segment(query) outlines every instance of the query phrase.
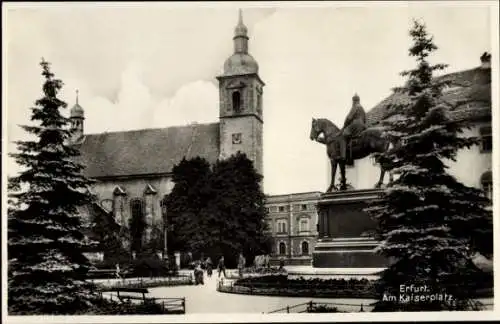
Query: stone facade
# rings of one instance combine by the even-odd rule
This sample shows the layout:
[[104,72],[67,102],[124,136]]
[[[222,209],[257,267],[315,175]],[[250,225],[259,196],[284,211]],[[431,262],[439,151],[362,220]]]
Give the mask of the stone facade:
[[307,193],[297,193],[286,195],[279,195],[267,196],[266,201],[266,207],[268,211],[267,221],[269,233],[272,237],[273,244],[271,254],[271,262],[276,265],[280,260],[284,260],[285,264],[296,265],[311,265],[312,254],[318,234],[317,230],[318,218],[316,205],[320,196],[321,192],[309,192]]
[[[145,209],[144,213],[148,215],[152,223],[161,223],[162,219],[161,206],[161,201],[166,195],[170,193],[174,185],[170,176],[166,176],[133,178],[103,180],[96,182],[92,188],[92,192],[97,196],[102,207],[113,213],[113,217],[118,224],[128,226],[128,221],[131,217],[131,202],[138,199],[144,202]],[[155,192],[146,193],[151,188]]]

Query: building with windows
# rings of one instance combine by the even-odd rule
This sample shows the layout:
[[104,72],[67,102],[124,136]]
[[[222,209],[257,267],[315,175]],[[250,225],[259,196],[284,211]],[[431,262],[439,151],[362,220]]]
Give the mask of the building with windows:
[[[464,131],[464,136],[477,136],[481,139],[479,145],[459,151],[455,161],[447,161],[449,172],[466,185],[483,189],[486,195],[492,199],[493,194],[492,169],[492,153],[493,145],[491,120],[492,116],[491,87],[491,54],[484,53],[480,58],[481,64],[474,68],[443,75],[438,77],[438,81],[446,81],[450,83],[443,90],[442,103],[448,107],[451,118],[458,120],[468,120],[473,127]],[[355,161],[354,165],[346,169],[347,179],[355,189],[364,189],[373,188],[379,177],[379,167],[371,156],[364,159]],[[401,100],[403,95],[399,93],[394,93],[367,112],[367,122],[369,126],[375,125],[384,119],[389,117],[388,112],[391,104]],[[384,181],[388,182],[388,175]]]
[[270,262],[275,265],[279,264],[279,260],[284,260],[286,265],[310,265],[312,260],[312,252],[318,235],[317,228],[318,217],[316,207],[321,192],[308,192],[306,193],[296,193],[284,195],[274,195],[266,197],[266,207],[268,212],[268,216],[267,220],[269,233],[272,238],[273,243],[270,258]]
[[167,211],[163,202],[174,186],[171,177],[172,168],[184,158],[189,159],[200,156],[212,164],[219,158],[226,158],[238,152],[245,153],[252,162],[258,173],[263,174],[263,94],[264,84],[259,75],[259,67],[257,62],[249,53],[249,40],[247,27],[243,23],[241,9],[238,22],[234,30],[233,42],[234,51],[224,62],[222,74],[216,77],[219,84],[219,123],[193,124],[173,127],[92,134],[86,134],[84,130],[85,118],[84,110],[77,100],[70,112],[71,126],[73,133],[72,141],[81,153],[79,160],[85,166],[84,175],[97,181],[89,190],[96,196],[96,203],[80,210],[84,220],[89,220],[97,216],[111,219],[113,224],[119,226],[122,233],[130,233],[130,219],[143,219],[146,225],[143,237],[144,244],[157,239],[165,241],[166,229],[165,215]]

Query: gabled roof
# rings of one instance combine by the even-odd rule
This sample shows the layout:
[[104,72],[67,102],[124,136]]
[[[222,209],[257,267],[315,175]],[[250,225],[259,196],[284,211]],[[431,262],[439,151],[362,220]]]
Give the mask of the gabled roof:
[[[466,118],[470,119],[487,117],[491,117],[491,69],[478,67],[473,69],[456,72],[437,77],[435,80],[439,82],[446,81],[450,83],[448,90],[443,90],[442,101],[449,107],[452,118]],[[406,94],[399,92],[395,92],[379,103],[367,113],[367,124],[373,125],[388,117],[390,107],[399,101],[407,98]]]
[[130,131],[89,134],[78,145],[81,155],[78,159],[86,167],[84,172],[87,177],[93,178],[150,175],[170,173],[174,165],[181,161],[184,156],[188,159],[198,156],[205,158],[211,163],[215,162],[219,156],[219,124],[214,122],[209,124],[196,124],[156,129],[147,129]]

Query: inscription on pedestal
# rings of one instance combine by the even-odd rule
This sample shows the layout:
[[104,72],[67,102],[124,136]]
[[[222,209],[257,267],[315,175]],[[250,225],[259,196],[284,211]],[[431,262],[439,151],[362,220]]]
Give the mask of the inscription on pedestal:
[[342,268],[349,268],[366,267],[371,268],[386,267],[387,260],[373,251],[379,243],[372,238],[376,227],[376,223],[364,210],[372,200],[378,199],[381,190],[353,190],[322,195],[318,204],[318,210],[319,222],[318,226],[319,238],[313,253],[313,267]]

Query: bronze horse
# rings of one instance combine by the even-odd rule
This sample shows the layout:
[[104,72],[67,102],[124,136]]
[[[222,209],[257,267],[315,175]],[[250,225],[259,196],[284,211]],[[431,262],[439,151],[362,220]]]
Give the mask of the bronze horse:
[[[310,139],[326,145],[327,147],[327,154],[330,160],[332,169],[331,176],[331,182],[327,192],[332,192],[335,188],[335,179],[338,164],[340,167],[341,179],[340,190],[347,190],[345,171],[346,159],[341,158],[339,141],[341,134],[341,130],[334,123],[327,119],[322,118],[318,119],[313,118],[310,135]],[[353,143],[350,147],[350,156],[353,161],[364,158],[373,153],[381,153],[386,152],[389,148],[391,143],[381,135],[383,131],[381,128],[372,127],[364,130],[358,137],[354,139]],[[380,188],[383,183],[386,170],[383,163],[377,160],[380,166],[380,175],[379,180],[375,186],[376,188]],[[390,181],[392,181],[392,174],[390,174]]]

